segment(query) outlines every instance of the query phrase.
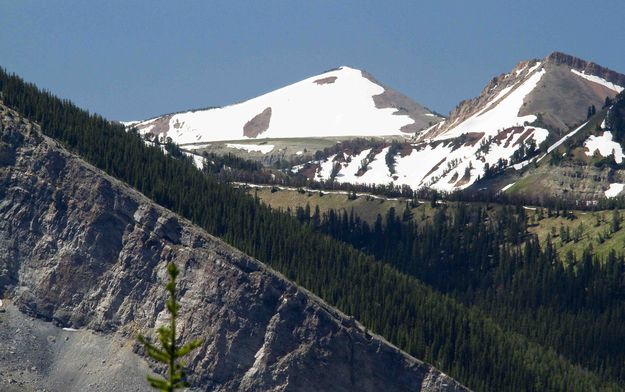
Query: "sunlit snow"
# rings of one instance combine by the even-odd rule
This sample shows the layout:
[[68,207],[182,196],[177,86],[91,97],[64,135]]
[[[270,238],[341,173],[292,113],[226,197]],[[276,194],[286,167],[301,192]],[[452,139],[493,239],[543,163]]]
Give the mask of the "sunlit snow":
[[605,196],[609,198],[615,197],[620,193],[622,192],[625,186],[625,184],[619,183],[614,183],[610,184],[609,189],[604,192]]
[[[344,136],[376,136],[401,134],[401,128],[414,122],[408,115],[398,114],[395,108],[376,108],[373,97],[384,92],[384,88],[364,77],[361,71],[347,67],[340,68],[318,75],[241,103],[220,108],[186,112],[173,115],[169,120],[168,136],[179,144],[216,141],[250,139],[243,134],[244,125],[267,109],[271,108],[268,128],[256,137],[260,138],[315,137]],[[328,83],[320,83],[316,81],[335,77],[335,81]],[[141,125],[148,125],[152,121],[146,121]]]
[[185,155],[192,158],[193,160],[194,165],[199,169],[202,170],[203,168],[204,163],[204,159],[201,155],[185,152],[184,153]]
[[487,135],[496,135],[500,130],[514,126],[522,126],[526,123],[533,123],[536,119],[536,115],[519,116],[519,112],[524,102],[525,97],[534,89],[542,77],[545,73],[544,68],[542,70],[535,72],[519,86],[511,92],[493,108],[484,112],[480,112],[457,125],[449,130],[439,137],[439,139],[461,136],[459,135],[470,132],[486,132]]
[[585,152],[588,157],[594,155],[595,151],[598,151],[600,155],[604,157],[608,157],[612,154],[614,154],[615,162],[619,165],[623,160],[623,153],[621,145],[618,143],[613,141],[611,132],[606,131],[600,136],[591,135],[586,141],[584,146],[589,150]]
[[513,183],[509,184],[505,186],[501,189],[501,192],[504,192],[513,186],[516,183]]
[[[357,155],[350,157],[351,161],[347,163],[343,164],[340,174],[337,176],[337,180],[341,182],[356,183],[361,182],[361,178],[357,176],[357,174],[362,165],[363,160],[368,156],[372,149],[366,149]],[[330,172],[324,175],[329,179]]]
[[[530,132],[524,141],[533,140],[537,146],[547,137],[547,131],[539,128],[529,131],[522,127],[521,131],[511,132],[505,139],[492,142],[488,153],[481,154],[481,158],[476,155],[480,143],[465,145],[454,148],[451,141],[441,142],[417,146],[407,156],[395,155],[395,173],[391,174],[386,162],[386,155],[388,147],[377,153],[367,165],[368,169],[364,174],[357,175],[364,159],[370,157],[371,153],[370,148],[352,156],[345,156],[347,162],[340,163],[341,170],[334,180],[341,182],[368,184],[387,184],[392,182],[396,185],[407,185],[414,189],[426,186],[445,191],[452,191],[468,187],[480,176],[484,173],[485,164],[496,165],[499,159],[508,159],[520,146],[520,139],[525,132]],[[317,174],[320,179],[329,179],[335,164],[334,155],[321,162]],[[469,177],[464,176],[468,173]]]
[[266,144],[245,144],[227,143],[226,146],[230,148],[239,149],[244,150],[248,152],[259,152],[263,154],[269,153],[274,149],[274,145]]
[[619,93],[623,91],[624,87],[617,85],[602,78],[594,75],[585,74],[584,72],[580,72],[574,69],[571,69],[571,72],[585,79],[599,84]]

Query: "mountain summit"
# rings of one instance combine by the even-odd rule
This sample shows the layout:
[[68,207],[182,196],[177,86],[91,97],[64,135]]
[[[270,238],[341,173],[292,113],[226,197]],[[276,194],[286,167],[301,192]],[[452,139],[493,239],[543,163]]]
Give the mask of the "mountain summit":
[[422,138],[443,137],[460,134],[466,131],[491,133],[507,127],[523,125],[527,122],[535,125],[539,124],[557,133],[563,132],[579,124],[586,119],[588,106],[602,107],[606,97],[612,98],[625,87],[625,76],[601,66],[560,52],[554,52],[542,60],[521,61],[511,72],[493,78],[486,86],[478,97],[461,102],[451,113],[447,120],[423,134]]
[[141,133],[150,133],[171,138],[174,142],[182,145],[194,143],[261,138],[287,138],[397,135],[404,133],[414,133],[440,121],[441,118],[402,94],[379,83],[367,72],[344,66],[268,93],[241,103],[223,107],[166,115],[142,122],[134,122],[126,124],[138,128]]
[[566,135],[586,121],[593,107],[601,109],[607,98],[612,99],[625,87],[625,76],[595,64],[556,51],[544,59],[520,62],[511,72],[493,78],[478,97],[461,102],[445,120],[417,134],[417,143],[407,144],[401,148],[365,149],[361,151],[345,151],[314,163],[316,170],[305,168],[305,172],[315,174],[316,178],[363,184],[383,184],[408,185],[414,189],[426,187],[447,191],[464,189],[476,182],[510,167],[518,169],[547,152]]

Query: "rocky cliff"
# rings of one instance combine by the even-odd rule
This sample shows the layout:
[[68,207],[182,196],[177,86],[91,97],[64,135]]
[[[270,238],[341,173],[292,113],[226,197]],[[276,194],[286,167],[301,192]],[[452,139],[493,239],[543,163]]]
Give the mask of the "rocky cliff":
[[[601,109],[606,97],[614,98],[618,91],[596,81],[614,84],[616,88],[625,86],[625,75],[601,66],[561,52],[554,52],[541,60],[536,59],[519,62],[512,71],[492,78],[486,85],[479,96],[468,100],[461,101],[451,113],[446,121],[422,134],[421,139],[444,136],[449,131],[471,118],[495,108],[503,102],[506,97],[519,88],[536,72],[542,73],[539,82],[523,98],[523,105],[517,110],[520,116],[537,115],[537,126],[545,127],[557,135],[562,132],[566,133],[569,129],[578,125],[586,119],[588,106],[594,105]],[[480,132],[485,130],[477,127],[472,131]]]
[[9,299],[22,313],[52,322],[58,326],[95,331],[98,335],[132,342],[137,333],[148,333],[167,320],[163,282],[166,278],[165,264],[175,262],[182,271],[178,286],[182,308],[179,329],[183,339],[202,338],[205,344],[189,358],[195,384],[200,390],[229,391],[457,391],[466,390],[452,379],[430,366],[405,354],[378,336],[370,334],[358,323],[287,280],[258,261],[245,255],[69,153],[54,141],[43,136],[36,126],[0,104],[0,298]]

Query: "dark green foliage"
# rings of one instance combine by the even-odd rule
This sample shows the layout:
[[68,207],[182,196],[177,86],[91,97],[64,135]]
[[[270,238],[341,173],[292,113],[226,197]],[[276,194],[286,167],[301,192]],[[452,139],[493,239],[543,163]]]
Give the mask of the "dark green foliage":
[[613,104],[610,109],[607,113],[606,120],[606,124],[608,128],[612,131],[613,136],[613,140],[621,143],[625,142],[625,93],[622,92],[617,95]]
[[512,165],[524,161],[533,157],[537,155],[539,151],[536,146],[534,139],[528,139],[530,140],[520,144],[519,149],[515,150],[511,158],[509,163]]
[[220,155],[213,153],[204,154],[204,163],[203,167],[205,172],[212,174],[223,174],[229,170],[237,170],[249,173],[262,172],[262,165],[259,163],[251,160],[238,157],[230,153],[224,155]]
[[388,167],[391,174],[394,174],[395,172],[396,155],[402,150],[403,144],[398,141],[393,140],[385,156],[385,162]]
[[612,104],[613,103],[612,99],[608,96],[606,96],[604,103],[603,108],[609,108]]
[[14,164],[15,157],[14,154],[13,150],[8,147],[5,143],[0,140],[0,167],[6,166]]
[[339,173],[342,167],[340,162],[335,162],[332,169],[330,176],[330,180],[333,181],[334,181],[336,177]]
[[[400,265],[392,266],[327,235],[316,233],[311,225],[303,225],[288,214],[273,211],[242,191],[231,187],[196,169],[189,158],[164,156],[159,146],[146,146],[139,136],[97,115],[92,115],[5,72],[0,72],[0,87],[5,103],[29,118],[40,123],[45,134],[53,137],[97,167],[126,182],[157,202],[189,219],[238,248],[268,264],[345,312],[354,316],[368,327],[415,356],[427,360],[475,390],[484,391],[584,391],[615,388],[607,381],[572,364],[558,353],[542,347],[514,331],[514,326],[500,324],[484,313],[483,307],[468,306],[423,284]],[[431,275],[431,282],[441,282],[442,290],[452,293],[451,283],[444,283],[449,272],[456,281],[459,274],[452,269],[461,264],[463,253],[457,253],[470,237],[433,234],[417,241],[439,241],[448,246],[449,258],[440,253],[430,260],[440,264],[440,272],[435,277],[436,265],[425,265],[423,271]],[[497,231],[497,235],[518,242],[523,236],[522,232],[508,229]],[[480,271],[473,271],[466,276],[470,284],[463,284],[462,289],[470,290]],[[472,267],[488,266],[491,254],[479,253],[484,259]],[[320,225],[320,212],[316,209],[310,221]],[[490,240],[472,245],[481,249],[494,242]],[[385,230],[382,226],[375,225],[374,232]],[[387,230],[397,230],[397,224],[391,224]],[[380,258],[387,257],[377,249]],[[511,283],[524,287],[514,279]],[[396,217],[386,216],[394,223]],[[531,247],[528,252],[539,252]]]
[[587,112],[587,119],[591,119],[589,118],[596,114],[596,109],[595,105],[591,105],[593,106],[589,106]]
[[618,232],[620,230],[621,226],[621,218],[620,214],[618,210],[614,210],[612,216],[611,225],[611,229],[612,233]]
[[179,347],[177,346],[176,325],[176,321],[180,306],[176,299],[176,279],[179,272],[174,263],[170,263],[167,267],[168,274],[170,279],[165,288],[169,294],[169,298],[166,303],[166,307],[170,314],[171,318],[169,327],[165,326],[161,326],[158,330],[160,348],[152,343],[146,337],[139,335],[138,340],[143,344],[148,355],[153,359],[166,365],[168,369],[166,378],[148,376],[147,379],[151,386],[156,389],[163,392],[172,392],[176,389],[186,388],[190,386],[186,379],[186,375],[184,369],[185,364],[179,360],[193,350],[199,347],[203,343],[199,340],[195,340]]
[[484,164],[484,172],[481,178],[485,180],[492,178],[499,174],[503,172],[503,171],[508,165],[508,159],[499,158],[495,164],[491,166],[488,162]]
[[[380,215],[372,228],[358,217],[348,216],[332,210],[325,214],[316,229],[347,242],[404,272],[421,280],[471,306],[476,306],[503,325],[565,356],[581,366],[592,369],[605,377],[625,382],[625,265],[622,254],[612,254],[606,261],[593,258],[591,248],[580,261],[569,255],[565,266],[550,242],[541,249],[536,238],[528,234],[524,208],[506,207],[497,211],[460,204],[452,211],[443,206],[438,209],[431,220],[419,224],[405,223],[390,209],[384,220]],[[621,218],[617,210],[613,212],[611,231],[619,231]],[[567,242],[571,236],[570,229],[560,228],[561,241]],[[557,211],[549,214],[568,217],[570,213]],[[600,233],[601,242],[610,237],[611,233]],[[573,236],[579,238],[581,225]]]

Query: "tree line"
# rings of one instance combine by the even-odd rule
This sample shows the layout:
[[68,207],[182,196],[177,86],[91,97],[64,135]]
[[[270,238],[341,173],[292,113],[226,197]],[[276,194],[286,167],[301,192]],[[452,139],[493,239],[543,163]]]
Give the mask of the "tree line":
[[[477,206],[458,203],[448,206],[438,206],[432,217],[414,217],[408,204],[401,214],[391,207],[383,218],[380,214],[371,226],[352,212],[332,210],[320,214],[319,208],[299,207],[292,211],[299,221],[315,230],[345,242],[408,275],[413,276],[470,307],[475,306],[500,324],[568,358],[578,365],[593,370],[603,377],[625,382],[625,264],[623,254],[613,250],[604,258],[599,258],[588,245],[579,258],[569,252],[560,256],[549,236],[542,248],[536,235],[529,234],[526,210],[518,206]],[[621,230],[621,216],[615,210],[609,223],[612,233]],[[575,235],[563,231],[559,237],[564,242],[572,241]]]

